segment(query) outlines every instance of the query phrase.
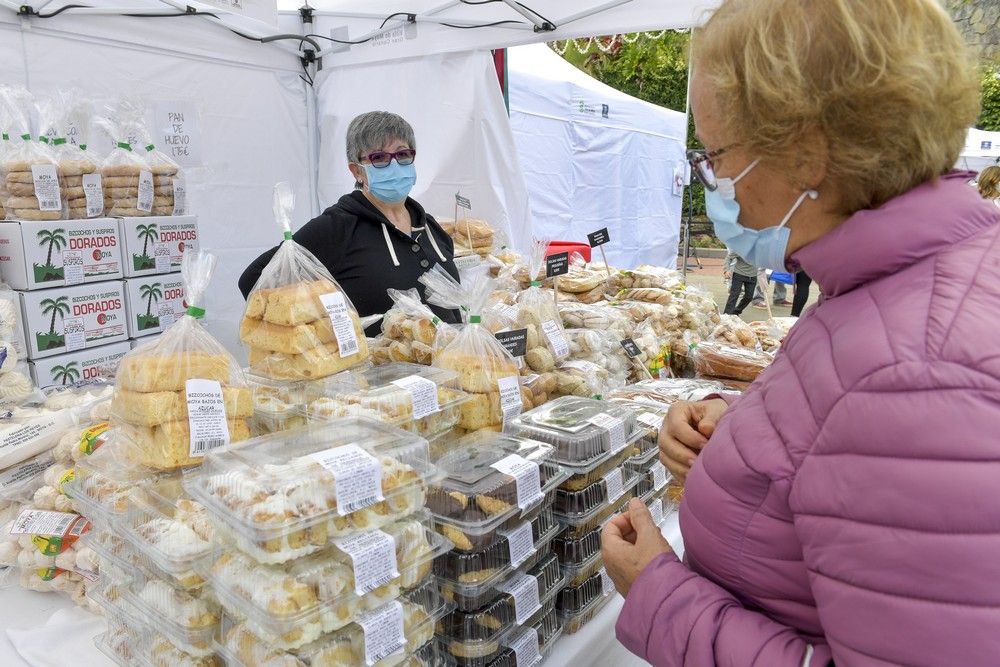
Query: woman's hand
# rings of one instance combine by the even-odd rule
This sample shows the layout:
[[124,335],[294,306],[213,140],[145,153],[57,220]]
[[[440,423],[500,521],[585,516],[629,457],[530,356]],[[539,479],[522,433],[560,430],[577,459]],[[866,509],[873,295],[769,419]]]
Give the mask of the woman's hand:
[[632,499],[626,512],[616,516],[607,523],[602,531],[601,541],[603,561],[607,572],[621,595],[626,597],[635,580],[650,562],[660,555],[671,552],[671,548],[654,522],[648,508],[639,499]]
[[684,481],[698,455],[714,432],[715,428],[728,406],[723,399],[711,399],[697,402],[680,401],[671,406],[659,434],[660,459],[666,468],[680,481]]

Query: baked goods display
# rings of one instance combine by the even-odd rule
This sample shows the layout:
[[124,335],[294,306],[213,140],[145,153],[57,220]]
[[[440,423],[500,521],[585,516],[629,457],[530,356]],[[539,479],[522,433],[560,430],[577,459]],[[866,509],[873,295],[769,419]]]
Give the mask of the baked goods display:
[[275,433],[305,426],[307,422],[302,406],[308,404],[312,399],[322,394],[322,384],[318,381],[296,381],[276,380],[255,374],[247,369],[245,374],[252,396],[254,413],[251,422],[251,432],[258,434]]
[[[36,221],[65,219],[66,203],[65,192],[67,185],[55,154],[49,144],[41,141],[33,131],[33,118],[39,111],[30,93],[22,88],[5,87],[0,92],[0,106],[6,110],[4,134],[10,138],[0,161],[0,176],[2,180],[0,203],[5,210],[6,219]],[[80,164],[74,177],[79,177],[84,167]]]
[[[82,128],[87,128],[91,120],[91,106],[88,100],[70,94],[65,91],[57,91],[39,102],[40,140],[50,146],[64,185],[62,195],[68,219],[83,219],[103,216],[105,209],[105,200],[97,163],[86,151],[86,139],[79,141],[68,141],[68,135],[73,131],[80,132]],[[17,184],[10,184],[9,189],[14,194],[33,196],[34,192]]]
[[605,332],[610,332],[620,340],[633,337],[636,324],[629,315],[613,307],[606,300],[593,304],[571,303],[560,302],[558,309],[565,329],[570,330],[584,329]]
[[[563,625],[557,614],[554,601],[550,601],[526,624],[533,632],[537,641],[537,649],[538,655],[545,659],[563,632]],[[518,667],[518,662],[517,652],[513,647],[516,641],[520,647],[519,632],[514,632],[507,639],[499,654],[489,662],[489,667]]]
[[[523,327],[532,326],[543,344],[551,355],[554,365],[570,357],[570,351],[565,336],[561,318],[553,294],[544,290],[534,281],[530,286],[518,295],[518,314],[517,325]],[[535,241],[530,258],[530,269],[534,274],[544,266],[547,243]],[[537,369],[528,358],[528,362],[537,373],[552,369]]]
[[376,338],[371,350],[373,364],[380,365],[395,362],[404,362],[430,365],[433,361],[435,350],[447,346],[457,333],[451,325],[441,322],[429,307],[421,301],[420,296],[416,289],[401,291],[389,289],[388,293],[394,304],[385,314],[382,320],[382,335]]
[[604,607],[614,594],[614,590],[607,590],[600,570],[579,585],[566,587],[560,593],[556,603],[557,613],[563,624],[563,632],[567,635],[575,634],[597,613]]
[[125,590],[125,599],[145,617],[151,625],[181,651],[190,655],[207,657],[214,653],[213,643],[220,618],[220,609],[207,590],[199,589],[190,590],[175,587],[165,580],[151,576],[139,568],[131,573],[131,579]]

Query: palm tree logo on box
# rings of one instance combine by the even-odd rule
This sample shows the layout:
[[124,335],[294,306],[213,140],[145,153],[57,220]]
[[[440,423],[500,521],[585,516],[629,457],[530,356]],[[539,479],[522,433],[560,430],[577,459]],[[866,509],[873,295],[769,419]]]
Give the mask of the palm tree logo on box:
[[56,333],[56,316],[62,321],[70,312],[69,299],[65,296],[52,299],[44,299],[39,304],[43,315],[51,315],[49,332],[36,332],[36,341],[38,350],[43,351],[58,348],[65,346],[65,338],[63,332]]
[[63,227],[50,230],[41,230],[36,233],[41,247],[48,245],[46,261],[44,265],[33,264],[34,279],[38,283],[53,281],[64,282],[64,273],[62,265],[57,267],[52,264],[53,251],[62,251],[66,246],[66,231]]
[[51,369],[51,376],[53,381],[62,385],[72,384],[79,380],[81,375],[79,369],[77,368],[78,362],[73,361],[63,365],[57,365]]
[[133,267],[137,271],[151,270],[156,268],[155,256],[151,255],[149,252],[151,242],[153,245],[155,254],[155,245],[159,238],[158,228],[156,223],[137,225],[136,229],[137,237],[143,241],[142,255],[132,254]]
[[163,296],[162,287],[161,283],[157,282],[150,284],[144,284],[140,285],[140,297],[147,300],[147,309],[145,314],[137,313],[137,328],[141,331],[147,329],[158,328],[160,324],[159,316],[152,313],[152,306],[154,302],[158,303]]

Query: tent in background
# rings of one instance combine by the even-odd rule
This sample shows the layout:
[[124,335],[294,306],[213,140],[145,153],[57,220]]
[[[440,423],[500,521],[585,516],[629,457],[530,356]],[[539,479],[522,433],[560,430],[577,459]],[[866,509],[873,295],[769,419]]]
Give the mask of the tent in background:
[[957,164],[957,168],[965,169],[979,172],[987,166],[1000,163],[1000,132],[992,132],[971,128],[968,132],[965,144]]
[[533,234],[540,237],[585,241],[588,233],[607,227],[613,240],[606,248],[609,262],[617,266],[633,267],[645,262],[671,266],[678,249],[683,191],[674,187],[675,171],[684,172],[686,115],[640,100],[600,83],[560,57],[544,44],[514,47],[508,51],[511,121],[521,168],[528,185]]

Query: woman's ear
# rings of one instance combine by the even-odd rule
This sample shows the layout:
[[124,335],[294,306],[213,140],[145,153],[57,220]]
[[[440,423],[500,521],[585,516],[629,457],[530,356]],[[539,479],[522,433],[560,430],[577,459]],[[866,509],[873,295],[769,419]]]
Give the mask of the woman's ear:
[[367,177],[364,168],[360,165],[356,163],[349,163],[348,168],[355,180],[355,187],[358,189],[363,189],[366,185],[366,179]]
[[828,171],[829,145],[827,137],[817,129],[812,129],[803,133],[795,150],[796,154],[794,180],[801,185],[803,190],[808,189],[818,190],[826,179]]

